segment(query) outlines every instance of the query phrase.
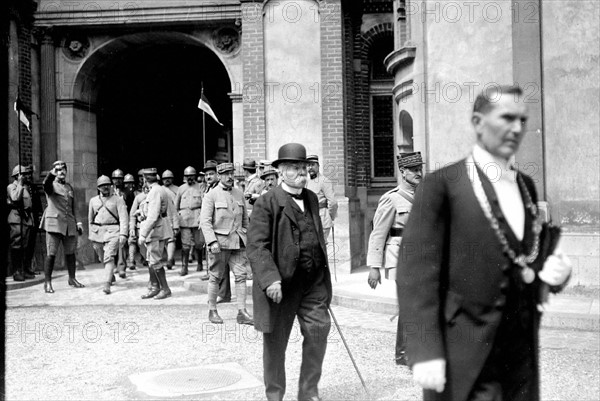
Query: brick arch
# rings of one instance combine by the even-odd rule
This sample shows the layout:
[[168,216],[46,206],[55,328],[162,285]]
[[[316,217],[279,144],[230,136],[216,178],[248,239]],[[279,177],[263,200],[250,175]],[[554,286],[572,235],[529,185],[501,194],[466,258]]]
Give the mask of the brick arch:
[[369,56],[370,49],[376,41],[384,37],[393,37],[394,33],[393,23],[383,23],[373,27],[368,31],[360,35],[362,44],[361,53],[361,59],[367,60]]

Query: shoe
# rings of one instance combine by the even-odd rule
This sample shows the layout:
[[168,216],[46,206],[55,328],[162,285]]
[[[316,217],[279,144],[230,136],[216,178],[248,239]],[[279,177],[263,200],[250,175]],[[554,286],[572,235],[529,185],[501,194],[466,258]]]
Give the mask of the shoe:
[[129,270],[136,270],[136,266],[135,263],[136,262],[132,263],[133,264],[129,266]]
[[109,283],[105,283],[104,287],[103,288],[103,292],[107,295],[109,295],[111,293],[111,289],[110,288],[111,284]]
[[201,280],[204,281],[208,281],[209,279],[209,275],[207,274],[203,275],[205,276],[201,276]]
[[172,270],[174,263],[175,262],[171,259],[170,258],[167,262],[166,267],[168,270]]
[[79,282],[77,281],[75,277],[73,277],[68,279],[68,285],[77,288],[84,288],[85,286]]
[[181,270],[179,274],[181,276],[186,276],[188,273],[188,267],[186,266],[182,266]]
[[25,281],[25,276],[19,271],[18,271],[14,273],[13,278],[14,281],[22,282]]
[[231,302],[231,299],[229,298],[223,298],[219,296],[217,296],[216,304],[217,302],[217,304],[222,303],[227,303]]
[[35,278],[35,273],[31,271],[27,270],[24,270],[23,273],[24,278],[27,279],[31,279]]
[[301,401],[323,401],[321,400],[323,399],[318,396],[311,396],[313,397],[305,398],[301,399]]
[[154,271],[158,280],[160,288],[160,292],[154,297],[154,299],[159,300],[164,299],[171,296],[171,291],[168,285],[164,268],[160,268],[160,269]]
[[148,267],[149,265],[147,261],[144,261],[142,264],[143,266]]
[[244,309],[238,311],[237,319],[237,323],[240,324],[252,325],[254,324],[254,320],[253,319],[247,311],[248,310]]
[[48,281],[44,283],[44,289],[45,293],[53,293],[55,292],[52,287],[52,285],[50,281]]
[[159,292],[153,299],[159,300],[167,298],[171,296],[172,294],[170,290],[171,289],[165,289],[167,290],[161,289]]
[[114,274],[113,273],[111,280],[110,285],[114,285],[112,284],[116,283],[116,279]]
[[402,351],[399,356],[398,355],[395,359],[396,365],[407,366],[408,366],[408,360],[404,351]]
[[119,276],[121,279],[125,279],[126,278],[126,274],[125,272],[121,272],[120,274],[119,272]]
[[141,296],[142,299],[146,299],[153,298],[157,295],[158,295],[160,291],[160,287],[159,283],[158,278],[154,269],[149,269],[150,281],[150,287],[148,288],[148,292],[144,295]]
[[210,310],[209,313],[209,321],[214,324],[223,324],[223,320],[222,319],[218,314],[217,310]]

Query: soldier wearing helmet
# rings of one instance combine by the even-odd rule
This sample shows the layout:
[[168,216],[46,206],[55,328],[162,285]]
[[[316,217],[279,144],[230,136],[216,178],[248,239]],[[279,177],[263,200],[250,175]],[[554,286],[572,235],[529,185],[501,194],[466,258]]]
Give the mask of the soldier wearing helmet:
[[[124,172],[120,169],[116,168],[112,173],[111,176],[113,187],[113,193],[125,201],[125,205],[133,203],[134,194],[126,190],[124,184]],[[128,250],[127,243],[119,249],[118,256],[117,266],[119,271],[119,275],[124,275],[124,272],[127,267],[127,256]]]
[[[171,206],[173,211],[177,192],[179,187],[173,184],[174,174],[169,170],[165,170],[162,174],[163,187],[168,190],[167,192],[170,197],[172,205]],[[174,235],[168,240],[167,245],[167,252],[168,258],[167,265],[167,269],[171,270],[175,263],[174,257],[176,248],[176,238],[180,229],[174,229]],[[177,213],[174,213],[176,219],[178,219]]]
[[140,192],[136,194],[132,205],[129,209],[129,234],[128,243],[129,247],[128,256],[129,270],[136,270],[136,264],[135,257],[136,253],[140,253],[140,257],[144,265],[146,265],[145,259],[145,255],[142,254],[139,249],[138,240],[139,229],[141,221],[140,210],[140,206],[144,201],[150,188],[146,185],[143,185]]
[[12,267],[14,271],[13,279],[16,281],[24,281],[35,277],[34,273],[31,269],[31,257],[28,257],[30,249],[34,250],[35,243],[32,248],[30,241],[35,242],[35,237],[30,236],[34,228],[33,203],[33,194],[31,189],[32,173],[32,168],[29,166],[16,165],[12,171],[13,183],[9,184],[7,188],[7,199],[9,212],[8,216],[9,234],[9,242]]
[[44,292],[49,293],[54,293],[51,281],[55,260],[59,245],[62,243],[69,277],[68,284],[76,288],[83,288],[85,286],[76,280],[76,259],[75,252],[77,244],[77,235],[83,235],[82,223],[76,221],[75,214],[75,208],[74,189],[66,180],[67,167],[65,161],[56,161],[43,182],[43,187],[47,200],[47,206],[44,212],[40,226],[46,231],[47,256],[44,271],[45,275]]
[[[111,194],[111,179],[104,175],[97,179],[97,187],[100,194],[90,199],[88,212],[89,238],[98,257],[105,267],[105,280],[103,288],[103,292],[108,295],[111,291],[110,288],[113,277],[113,271],[115,267],[115,259],[120,249],[124,247],[127,242],[128,226],[128,215],[125,202],[122,198],[115,194]],[[125,270],[119,270],[119,276],[125,279]]]
[[200,267],[202,262],[202,249],[204,245],[204,238],[201,231],[198,228],[198,220],[200,213],[205,186],[197,183],[196,178],[197,173],[194,167],[189,166],[184,171],[184,177],[185,183],[179,187],[176,197],[175,206],[179,216],[179,224],[181,232],[182,252],[182,267],[180,275],[184,276],[188,274],[189,254],[193,248]]

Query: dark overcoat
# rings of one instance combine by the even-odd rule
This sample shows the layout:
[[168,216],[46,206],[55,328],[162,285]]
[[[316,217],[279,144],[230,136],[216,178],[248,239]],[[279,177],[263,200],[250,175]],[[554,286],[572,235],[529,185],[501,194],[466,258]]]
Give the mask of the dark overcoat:
[[[510,260],[503,252],[503,248],[477,200],[467,172],[467,161],[463,160],[426,176],[417,189],[415,200],[404,234],[397,277],[400,318],[403,322],[407,344],[407,352],[410,365],[442,357],[447,363],[445,392],[435,398],[448,400],[466,400],[491,351],[507,300],[506,292],[509,282],[522,282]],[[540,314],[536,308],[540,283],[538,275],[532,284],[518,287],[518,299],[522,300],[522,309],[515,312],[526,327],[533,362],[531,399],[537,399],[538,377],[537,366],[538,334]],[[525,250],[529,249],[533,240],[531,215],[526,211],[524,238],[519,242],[504,219],[500,217],[499,222],[512,248]],[[490,203],[496,212],[500,205],[486,176],[482,176],[482,185],[491,196]],[[531,178],[521,175],[534,203],[536,199],[535,187]],[[543,264],[538,261],[533,267],[538,271]]]
[[[272,332],[277,322],[272,319],[282,308],[286,308],[286,290],[291,290],[292,280],[298,264],[300,249],[299,243],[300,239],[299,227],[292,209],[294,201],[279,185],[260,197],[255,203],[251,217],[248,232],[247,255],[253,271],[253,306],[255,326],[256,330],[266,333]],[[318,199],[314,192],[304,189],[305,206],[311,210],[314,224],[320,234],[323,230],[319,215]],[[266,289],[276,281],[282,281],[283,299],[279,305],[266,296]],[[332,291],[331,278],[327,261],[325,265],[325,282],[328,293],[327,306],[331,303]],[[326,260],[327,254],[323,235],[319,235],[319,242]]]

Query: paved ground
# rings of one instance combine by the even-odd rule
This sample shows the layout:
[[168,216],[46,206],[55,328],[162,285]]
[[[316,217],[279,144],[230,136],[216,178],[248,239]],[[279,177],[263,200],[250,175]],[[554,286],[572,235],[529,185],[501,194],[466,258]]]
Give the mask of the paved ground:
[[[65,276],[54,279],[56,294],[44,294],[40,285],[9,291],[7,295],[6,328],[6,399],[16,400],[43,399],[154,399],[133,385],[128,377],[140,373],[229,362],[238,364],[262,383],[262,336],[251,327],[236,325],[235,318],[237,310],[235,304],[224,304],[219,307],[226,325],[216,326],[207,323],[206,295],[186,290],[176,271],[167,272],[175,295],[164,301],[142,300],[138,297],[145,292],[146,270],[135,272],[126,280],[118,280],[113,294],[106,296],[100,291],[102,270],[90,268],[77,274],[88,287],[81,289],[68,288]],[[420,391],[412,384],[409,369],[396,366],[392,361],[396,322],[390,320],[391,315],[333,306],[333,310],[366,381],[373,399],[388,400],[410,400],[419,398]],[[600,398],[600,334],[596,331],[587,331],[544,328],[541,333],[542,396],[544,400],[594,400]],[[320,393],[325,400],[360,400],[367,399],[345,350],[338,332],[334,330],[330,335]],[[294,330],[287,354],[288,384],[287,400],[295,399],[301,351],[301,337],[298,330]],[[218,400],[254,400],[264,399],[262,386],[234,391],[175,398]],[[187,279],[197,280],[198,272]]]

